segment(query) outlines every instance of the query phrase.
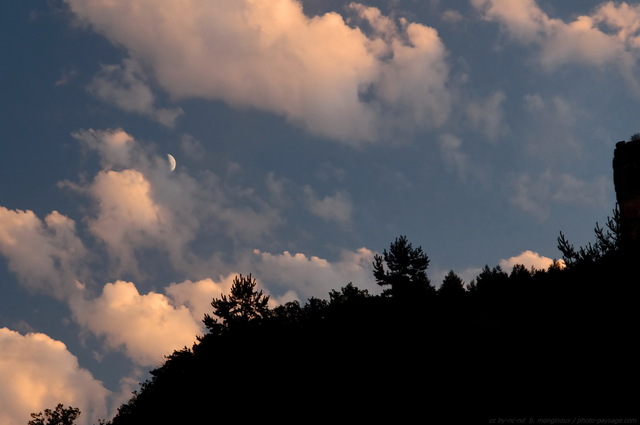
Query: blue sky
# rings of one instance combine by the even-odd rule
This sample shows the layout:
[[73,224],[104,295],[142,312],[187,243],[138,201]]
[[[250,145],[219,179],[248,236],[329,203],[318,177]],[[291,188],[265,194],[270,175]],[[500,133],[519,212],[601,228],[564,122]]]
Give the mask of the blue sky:
[[[555,245],[559,230],[578,246],[591,241],[595,222],[603,223],[615,205],[611,166],[614,144],[636,132],[640,97],[640,6],[634,2],[499,0],[342,2],[280,0],[271,2],[51,0],[8,2],[0,4],[2,155],[0,159],[0,351],[0,423],[27,423],[30,414],[61,402],[81,407],[86,421],[109,416],[165,354],[193,342],[212,298],[226,292],[235,273],[252,273],[275,303],[321,297],[349,282],[379,294],[371,275],[371,258],[401,234],[422,247],[431,259],[429,276],[436,286],[451,268],[469,282],[483,265],[510,267],[517,262],[541,268],[560,255]],[[171,172],[166,154],[176,157],[177,168]]]

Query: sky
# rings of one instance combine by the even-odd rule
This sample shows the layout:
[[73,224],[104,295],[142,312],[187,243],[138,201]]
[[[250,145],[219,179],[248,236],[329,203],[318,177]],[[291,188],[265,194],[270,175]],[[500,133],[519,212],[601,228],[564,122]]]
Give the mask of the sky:
[[[228,292],[234,275],[251,273],[274,305],[323,297],[349,283],[380,294],[371,272],[371,259],[402,234],[431,259],[428,274],[435,287],[451,269],[469,283],[485,265],[510,268],[517,263],[543,269],[561,255],[556,246],[560,230],[577,246],[592,241],[595,222],[604,223],[615,207],[611,164],[615,143],[640,131],[640,5],[636,2],[513,0],[377,0],[361,3],[336,0],[165,0],[35,0],[0,2],[0,141],[0,424],[26,424],[30,414],[63,403],[81,408],[83,425],[108,417],[173,350],[192,345],[203,331],[202,317],[211,311],[210,300]],[[168,153],[177,161],[171,171]]]

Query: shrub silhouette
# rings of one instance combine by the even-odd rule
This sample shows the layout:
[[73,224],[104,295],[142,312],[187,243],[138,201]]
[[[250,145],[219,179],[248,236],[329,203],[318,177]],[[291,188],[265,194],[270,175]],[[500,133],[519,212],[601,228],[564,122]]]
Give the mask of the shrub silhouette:
[[28,425],[73,425],[81,413],[80,409],[69,406],[66,409],[63,404],[59,403],[54,410],[49,409],[45,409],[44,412],[35,413],[31,413],[32,418],[28,423]]

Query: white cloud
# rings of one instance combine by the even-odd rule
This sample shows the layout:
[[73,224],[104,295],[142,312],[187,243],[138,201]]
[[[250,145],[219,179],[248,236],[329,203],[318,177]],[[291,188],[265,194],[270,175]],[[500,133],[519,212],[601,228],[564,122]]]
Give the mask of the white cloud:
[[[152,145],[140,143],[122,129],[100,131],[92,130],[77,131],[74,135],[88,150],[97,152],[104,168],[91,181],[78,184],[65,182],[70,187],[89,197],[93,202],[93,207],[85,220],[92,234],[105,245],[117,273],[132,273],[137,279],[145,273],[139,269],[138,253],[153,250],[168,254],[172,266],[178,271],[191,271],[199,259],[187,246],[205,226],[211,238],[254,243],[281,223],[280,211],[284,194],[272,192],[266,198],[256,189],[232,183],[234,175],[226,179],[208,170],[195,178],[184,167],[170,173],[165,154],[156,155]],[[276,178],[266,178],[269,188],[277,191],[284,188]],[[241,168],[235,167],[237,174],[242,172]]]
[[230,274],[222,278],[219,283],[210,278],[206,278],[198,281],[193,281],[187,280],[180,283],[173,283],[165,289],[166,294],[171,298],[173,304],[177,306],[185,305],[191,313],[192,317],[198,322],[202,320],[205,314],[211,314],[212,310],[211,301],[215,298],[220,298],[222,294],[229,294],[231,287],[236,274]]
[[615,2],[609,1],[602,4],[598,7],[594,16],[594,22],[601,23],[607,25],[609,29],[613,29],[616,36],[624,45],[635,49],[640,48],[640,5],[631,5],[626,2]]
[[[298,0],[279,0],[266,2],[214,0],[203,3],[197,0],[167,1],[144,0],[133,5],[129,1],[85,0],[66,0],[77,19],[119,46],[126,48],[132,60],[150,71],[158,85],[175,98],[201,98],[222,100],[232,105],[254,107],[278,114],[316,134],[351,143],[374,140],[404,130],[441,125],[448,115],[450,98],[447,88],[448,70],[444,46],[434,29],[404,20],[395,21],[382,15],[378,9],[351,2],[348,12],[355,20],[348,22],[336,12],[312,17],[305,16]],[[151,99],[131,61],[106,73],[119,73],[120,81],[130,79],[125,89],[107,83],[109,99],[133,110],[147,110]],[[133,102],[130,97],[134,89],[142,93],[140,104]],[[358,22],[367,22],[367,34],[358,26]]]
[[0,422],[4,425],[24,425],[31,419],[29,413],[42,411],[47,408],[54,408],[59,403],[80,408],[82,413],[78,421],[79,425],[96,423],[98,418],[105,418],[106,414],[105,400],[109,394],[108,390],[87,371],[79,366],[77,358],[67,350],[65,344],[41,333],[30,333],[23,335],[6,328],[0,328],[0,406]]
[[100,296],[93,299],[75,298],[69,302],[74,318],[79,324],[98,336],[103,337],[108,348],[115,350],[122,350],[134,361],[141,366],[154,366],[162,362],[163,356],[171,354],[175,350],[186,346],[190,347],[196,340],[196,336],[201,333],[201,323],[195,320],[188,308],[183,305],[174,306],[170,299],[162,294],[151,292],[141,295],[132,282],[117,281],[105,285]]
[[81,240],[77,237],[73,220],[55,211],[47,215],[43,221],[35,215],[33,211],[11,210],[0,206],[0,252],[7,259],[9,269],[18,276],[21,282],[29,287],[62,297],[75,289],[77,279],[81,278],[86,270],[83,264],[87,252]]
[[472,4],[482,13],[485,19],[501,23],[509,34],[517,41],[535,46],[539,49],[538,61],[546,70],[552,70],[569,63],[578,63],[600,67],[607,65],[615,66],[635,90],[640,90],[640,86],[636,77],[637,63],[640,56],[640,36],[637,22],[640,18],[640,5],[631,6],[626,2],[617,3],[609,2],[601,4],[591,15],[582,15],[569,22],[549,17],[534,0],[513,1],[509,0],[472,0]]
[[373,279],[371,270],[374,253],[366,248],[361,248],[355,251],[344,251],[339,260],[332,262],[316,256],[308,256],[302,253],[292,254],[286,251],[281,254],[275,254],[254,250],[254,257],[251,265],[262,283],[274,293],[293,291],[298,299],[304,301],[311,297],[326,299],[331,290],[338,289],[351,282],[360,289],[366,289],[372,292],[378,292]]
[[126,111],[144,115],[168,127],[173,127],[176,120],[183,112],[181,108],[157,108],[155,97],[151,89],[145,81],[144,73],[136,62],[130,59],[125,59],[122,65],[104,65],[101,70],[94,78],[89,88],[92,93],[103,101],[113,104]]
[[539,8],[534,0],[523,0],[515,2],[508,0],[471,0],[472,5],[483,13],[484,18],[488,20],[496,20],[501,22],[506,28],[510,35],[519,40],[525,42],[533,42],[538,40],[543,36],[542,30],[551,25],[551,19]]
[[607,198],[607,194],[612,192],[607,177],[601,176],[591,181],[586,181],[568,173],[558,173],[547,170],[537,176],[532,176],[526,172],[521,174],[513,181],[514,195],[511,200],[517,206],[540,219],[546,219],[552,204],[572,204],[586,206],[605,206]]
[[174,219],[171,211],[158,204],[152,197],[151,183],[139,171],[128,169],[121,171],[100,171],[87,190],[95,200],[98,207],[97,216],[88,221],[89,228],[94,235],[105,243],[112,259],[117,261],[117,269],[121,272],[138,273],[135,251],[137,249],[159,246],[178,256],[184,240],[190,236]]
[[342,190],[338,191],[333,195],[328,195],[321,198],[315,192],[309,185],[304,187],[304,193],[309,211],[313,214],[328,221],[333,221],[339,223],[348,223],[351,219],[353,208],[351,200],[347,192]]
[[[501,260],[499,264],[504,271],[508,272],[516,265],[522,265],[529,269],[533,268],[537,270],[547,270],[552,265],[554,260],[529,250],[527,250],[516,256]],[[563,264],[562,260],[559,260],[561,264]]]

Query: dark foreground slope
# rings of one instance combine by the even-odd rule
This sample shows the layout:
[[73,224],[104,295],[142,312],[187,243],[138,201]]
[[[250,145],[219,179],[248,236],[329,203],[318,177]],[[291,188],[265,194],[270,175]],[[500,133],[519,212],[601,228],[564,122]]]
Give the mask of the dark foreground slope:
[[519,267],[510,274],[486,268],[472,291],[453,296],[431,294],[398,300],[390,297],[371,296],[350,286],[332,292],[329,301],[313,299],[303,306],[293,303],[271,311],[269,317],[218,333],[205,335],[193,348],[175,352],[152,375],[128,404],[123,405],[111,424],[201,424],[233,420],[238,423],[257,420],[304,423],[328,420],[403,423],[488,423],[491,418],[611,417],[634,417],[638,392],[637,329],[638,271],[632,259],[616,254],[561,270],[531,272]]

